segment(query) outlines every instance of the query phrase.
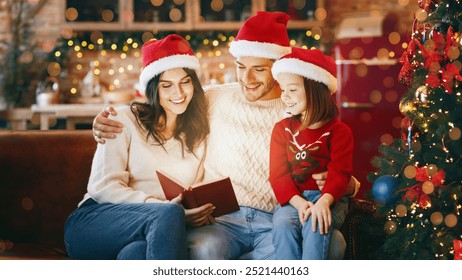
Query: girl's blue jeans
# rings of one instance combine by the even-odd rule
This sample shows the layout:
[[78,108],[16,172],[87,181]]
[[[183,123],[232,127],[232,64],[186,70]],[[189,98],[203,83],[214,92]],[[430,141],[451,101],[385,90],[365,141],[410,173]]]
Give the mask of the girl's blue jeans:
[[[319,234],[319,225],[317,225],[316,232],[313,232],[312,225],[312,216],[310,216],[303,226],[300,222],[297,209],[289,204],[282,206],[278,206],[273,215],[273,242],[275,249],[276,259],[293,260],[298,260],[302,259],[311,260],[321,260],[328,259],[329,245],[330,239],[333,229],[339,229],[343,223],[346,217],[348,209],[348,197],[343,197],[331,207],[332,220],[333,222],[327,234]],[[321,191],[304,191],[302,195],[306,200],[315,203],[321,196]]]

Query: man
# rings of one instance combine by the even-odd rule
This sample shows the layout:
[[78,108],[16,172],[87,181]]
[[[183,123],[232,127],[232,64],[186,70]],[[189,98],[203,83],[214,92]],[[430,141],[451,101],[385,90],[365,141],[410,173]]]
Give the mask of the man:
[[[190,257],[194,259],[274,259],[274,250],[272,236],[272,213],[277,203],[268,179],[269,173],[269,148],[271,132],[274,124],[283,117],[284,106],[280,99],[281,90],[271,74],[271,68],[275,60],[291,51],[286,25],[289,19],[289,15],[279,12],[259,12],[244,23],[230,47],[230,52],[236,59],[238,83],[205,87],[209,103],[210,136],[208,140],[206,158],[204,164],[207,179],[230,176],[241,209],[236,212],[217,218],[216,223],[192,229],[188,234]],[[99,142],[115,129],[104,126],[114,124],[105,118],[110,111],[100,113],[95,119],[94,126],[96,139]],[[345,248],[345,241],[339,230],[334,230],[328,257],[335,259],[342,259]],[[315,174],[316,178],[322,186],[326,174]],[[354,179],[349,188],[355,188]]]

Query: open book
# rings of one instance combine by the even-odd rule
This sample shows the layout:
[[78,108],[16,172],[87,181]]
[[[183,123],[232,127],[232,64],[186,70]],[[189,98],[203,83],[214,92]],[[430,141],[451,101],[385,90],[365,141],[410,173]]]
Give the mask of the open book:
[[176,197],[181,193],[183,193],[183,206],[187,209],[195,208],[208,203],[212,204],[217,208],[213,211],[212,216],[216,217],[239,210],[239,206],[229,177],[211,181],[206,181],[194,184],[190,186],[185,186],[178,182],[170,176],[160,171],[156,171],[161,186],[167,199],[170,200]]

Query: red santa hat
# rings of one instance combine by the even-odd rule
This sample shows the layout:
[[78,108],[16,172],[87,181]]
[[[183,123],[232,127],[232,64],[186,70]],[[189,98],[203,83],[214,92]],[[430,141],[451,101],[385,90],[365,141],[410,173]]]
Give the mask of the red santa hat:
[[237,35],[230,45],[230,53],[235,57],[251,56],[252,57],[261,57],[271,59],[277,59],[286,54],[290,53],[291,48],[286,25],[290,17],[290,16],[282,12],[273,12],[259,11],[256,15],[251,17],[244,22]]
[[200,69],[199,60],[195,56],[188,42],[180,36],[175,34],[171,34],[160,40],[152,40],[145,43],[141,49],[143,57],[143,68],[139,78],[139,83],[140,93],[144,94],[147,84],[153,77],[171,69],[180,68],[188,68],[197,71]]
[[337,90],[336,66],[334,61],[331,57],[327,56],[320,50],[307,50],[294,47],[291,53],[282,57],[273,64],[272,71],[273,76],[277,81],[279,73],[288,73],[300,75],[307,78],[325,84],[332,94]]

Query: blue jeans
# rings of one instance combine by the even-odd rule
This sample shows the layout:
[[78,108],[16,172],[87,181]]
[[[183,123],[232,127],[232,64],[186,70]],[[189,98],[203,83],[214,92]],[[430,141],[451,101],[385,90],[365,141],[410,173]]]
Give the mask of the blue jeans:
[[187,236],[190,258],[193,259],[238,259],[242,256],[246,259],[274,259],[274,248],[272,244],[272,214],[249,207],[240,207],[240,210],[217,218],[215,224],[190,229]]
[[[266,260],[275,258],[275,249],[273,245],[273,215],[250,207],[240,207],[239,211],[216,218],[216,224],[189,229],[187,238],[189,250],[190,259],[243,259]],[[345,240],[339,230],[334,230],[331,244],[336,247],[329,249],[329,257],[335,259],[342,259],[346,246]]]
[[[303,227],[300,222],[297,209],[290,205],[278,206],[273,216],[273,242],[275,246],[276,256],[277,259],[304,259],[313,260],[328,259],[331,236],[334,229],[339,229],[346,218],[348,207],[348,197],[343,197],[331,207],[332,220],[332,224],[327,234],[319,234],[319,224],[315,233],[312,229],[312,215],[305,223]],[[305,191],[302,195],[306,200],[315,203],[321,196],[321,191]]]
[[70,257],[78,259],[160,259],[187,259],[186,230],[184,212],[181,206],[169,203],[106,204],[98,204],[92,199],[88,199],[68,217],[65,226],[64,240],[67,252]]

